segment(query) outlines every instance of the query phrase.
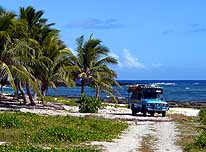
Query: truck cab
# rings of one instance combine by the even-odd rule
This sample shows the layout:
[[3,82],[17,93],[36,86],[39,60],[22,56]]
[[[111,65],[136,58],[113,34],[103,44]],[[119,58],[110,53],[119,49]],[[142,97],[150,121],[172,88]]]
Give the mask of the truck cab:
[[168,103],[166,101],[163,95],[163,88],[160,87],[156,85],[150,84],[138,84],[136,85],[130,85],[127,90],[130,95],[128,105],[130,109],[131,107],[132,113],[132,115],[137,115],[135,114],[139,112],[143,113],[143,117],[144,115],[145,117],[148,112],[151,116],[154,116],[156,112],[157,113],[161,113],[163,118],[164,117],[166,116],[166,111],[170,110],[169,109]]

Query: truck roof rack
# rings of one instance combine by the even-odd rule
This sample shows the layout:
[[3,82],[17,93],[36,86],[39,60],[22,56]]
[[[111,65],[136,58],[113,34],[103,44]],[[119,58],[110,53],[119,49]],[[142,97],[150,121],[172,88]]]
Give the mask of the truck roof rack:
[[145,90],[150,89],[154,90],[152,89],[157,90],[155,89],[161,90],[161,93],[163,91],[162,87],[159,86],[155,84],[133,84],[135,85],[130,85],[128,86],[128,90],[126,91],[131,92]]

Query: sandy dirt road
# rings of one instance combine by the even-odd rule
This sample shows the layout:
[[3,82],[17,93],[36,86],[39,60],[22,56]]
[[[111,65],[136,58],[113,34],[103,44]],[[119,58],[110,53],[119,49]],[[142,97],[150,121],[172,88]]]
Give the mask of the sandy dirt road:
[[[86,114],[78,113],[78,107],[72,107],[63,105],[63,110],[58,110],[54,108],[49,107],[39,108],[38,107],[34,108],[20,108],[15,111],[27,112],[34,113],[42,115],[60,115],[64,116],[69,115],[73,116],[82,117],[92,116],[111,119],[117,119],[127,121],[129,125],[128,129],[121,134],[119,138],[115,139],[111,142],[91,142],[91,145],[97,145],[101,147],[104,152],[144,152],[145,145],[152,152],[180,152],[183,150],[175,144],[178,138],[178,130],[175,123],[167,117],[161,117],[161,115],[157,115],[153,117],[148,116],[144,117],[141,114],[136,116],[131,116],[131,110],[126,108],[121,108],[107,107],[103,109],[99,110],[99,114]],[[194,116],[198,114],[199,111],[195,109],[182,108],[174,108],[169,111],[170,114],[175,113],[182,114],[190,116]],[[7,110],[9,111],[11,110],[0,108],[1,111]]]

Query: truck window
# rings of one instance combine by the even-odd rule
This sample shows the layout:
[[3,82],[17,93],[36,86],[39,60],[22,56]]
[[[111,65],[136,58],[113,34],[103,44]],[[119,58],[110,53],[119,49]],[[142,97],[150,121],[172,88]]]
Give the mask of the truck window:
[[154,92],[144,92],[143,94],[143,98],[148,99],[154,99],[158,98],[158,94]]

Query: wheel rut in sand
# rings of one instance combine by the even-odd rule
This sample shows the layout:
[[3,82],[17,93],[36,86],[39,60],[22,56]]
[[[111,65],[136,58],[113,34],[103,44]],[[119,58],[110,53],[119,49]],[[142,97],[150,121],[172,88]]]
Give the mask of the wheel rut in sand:
[[180,152],[183,150],[175,144],[178,133],[178,132],[175,126],[175,123],[171,121],[169,122],[161,122],[141,121],[142,122],[137,121],[135,122],[130,122],[129,128],[117,139],[116,139],[112,142],[93,142],[90,144],[95,145],[99,145],[103,146],[103,151],[106,152],[139,152],[137,151],[144,152],[144,151],[151,152],[167,152],[165,151],[174,152]]

